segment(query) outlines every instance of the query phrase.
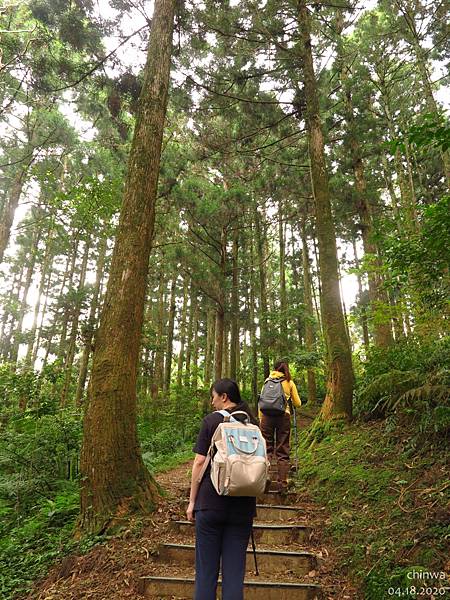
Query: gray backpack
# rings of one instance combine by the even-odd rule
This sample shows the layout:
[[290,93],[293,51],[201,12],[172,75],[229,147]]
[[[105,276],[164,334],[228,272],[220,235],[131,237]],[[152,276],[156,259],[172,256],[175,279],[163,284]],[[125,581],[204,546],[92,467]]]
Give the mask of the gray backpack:
[[279,416],[284,414],[287,406],[287,401],[282,384],[286,377],[274,378],[268,377],[265,382],[259,397],[258,406],[262,414],[269,416]]

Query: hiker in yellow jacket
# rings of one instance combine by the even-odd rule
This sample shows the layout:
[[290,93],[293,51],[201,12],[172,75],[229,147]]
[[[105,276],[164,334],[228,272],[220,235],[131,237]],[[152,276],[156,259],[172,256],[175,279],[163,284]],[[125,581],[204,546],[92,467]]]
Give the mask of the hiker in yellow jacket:
[[278,472],[278,481],[280,491],[285,491],[287,487],[287,479],[290,468],[290,431],[291,427],[290,420],[290,400],[295,408],[301,407],[301,401],[295,384],[291,377],[289,369],[288,363],[284,361],[279,361],[274,364],[274,369],[270,374],[269,379],[276,379],[283,378],[281,384],[287,401],[284,414],[275,415],[271,414],[263,414],[259,409],[259,414],[261,429],[263,435],[266,441],[267,449],[267,454],[271,462],[277,460]]

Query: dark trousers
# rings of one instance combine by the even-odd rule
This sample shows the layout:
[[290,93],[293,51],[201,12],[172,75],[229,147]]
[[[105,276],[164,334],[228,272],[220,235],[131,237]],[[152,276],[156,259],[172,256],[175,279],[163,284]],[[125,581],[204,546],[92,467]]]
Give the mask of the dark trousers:
[[252,520],[240,521],[239,516],[229,511],[200,510],[195,512],[196,542],[195,552],[196,570],[195,591],[194,600],[216,600],[216,592],[220,563],[222,558],[222,600],[243,600],[243,584],[245,573],[246,553],[252,526]]
[[284,415],[274,416],[262,415],[260,426],[261,430],[266,442],[267,452],[268,458],[272,457],[277,460],[278,464],[283,463],[289,464],[290,448],[290,415],[286,412]]

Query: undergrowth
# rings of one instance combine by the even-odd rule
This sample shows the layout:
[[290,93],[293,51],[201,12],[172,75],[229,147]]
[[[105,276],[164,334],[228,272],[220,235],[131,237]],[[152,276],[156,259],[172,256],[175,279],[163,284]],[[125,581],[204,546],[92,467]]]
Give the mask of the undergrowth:
[[[439,454],[430,452],[408,456],[403,451],[408,445],[409,431],[388,431],[385,423],[347,425],[343,431],[331,430],[314,449],[302,451],[297,485],[301,488],[307,488],[312,498],[327,506],[330,517],[326,527],[326,533],[332,545],[339,549],[340,567],[358,582],[364,600],[384,600],[389,597],[388,588],[412,585],[407,575],[413,570],[444,571],[450,533],[447,504],[450,499],[450,484],[448,466],[449,453],[442,448]],[[434,581],[432,585],[442,585],[440,581]]]
[[[4,403],[0,429],[0,599],[7,600],[25,594],[33,582],[45,575],[50,565],[70,553],[85,553],[95,544],[105,541],[107,537],[90,536],[76,542],[73,535],[79,511],[79,459],[82,437],[82,412],[74,409],[60,409],[58,395],[50,396],[41,376],[30,374],[28,378],[22,380],[3,366],[0,376],[0,391],[5,397],[32,397],[23,410],[17,410],[17,403]],[[139,437],[144,461],[151,473],[155,474],[175,467],[191,458],[193,442],[200,418],[196,401],[187,402],[175,397],[170,401],[161,402],[162,409],[140,417],[138,424]]]

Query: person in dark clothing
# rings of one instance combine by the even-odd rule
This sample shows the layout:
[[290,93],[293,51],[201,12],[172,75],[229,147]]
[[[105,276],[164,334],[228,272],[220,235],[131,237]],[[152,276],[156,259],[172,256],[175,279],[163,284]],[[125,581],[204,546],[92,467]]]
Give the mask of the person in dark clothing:
[[[190,497],[187,513],[188,520],[195,521],[196,533],[195,566],[196,564],[195,600],[216,600],[216,592],[220,566],[222,562],[222,600],[243,600],[243,583],[245,574],[246,552],[256,511],[256,497],[230,497],[217,494],[210,477],[210,466],[209,464],[200,483],[198,479],[210,447],[212,437],[219,424],[223,422],[224,416],[218,412],[214,412],[204,418],[194,449],[195,457],[193,465]],[[216,411],[225,409],[230,413],[242,411],[248,414],[252,423],[258,424],[247,404],[242,401],[237,383],[230,379],[218,379],[211,387],[211,403]],[[236,419],[241,420],[244,415],[236,415]]]

